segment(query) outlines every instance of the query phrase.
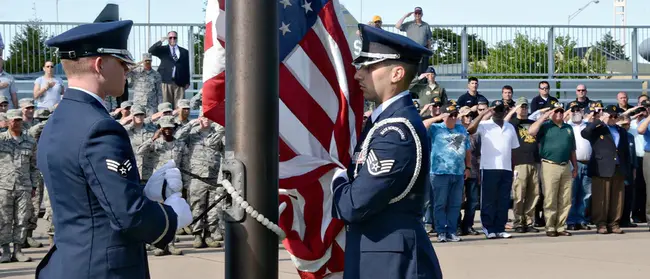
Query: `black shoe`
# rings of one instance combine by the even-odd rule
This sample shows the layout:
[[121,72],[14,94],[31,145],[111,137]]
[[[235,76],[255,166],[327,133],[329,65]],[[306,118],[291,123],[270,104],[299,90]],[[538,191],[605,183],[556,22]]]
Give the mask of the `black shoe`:
[[620,223],[620,227],[625,228],[633,228],[638,227],[638,225],[630,222],[625,222],[627,223]]
[[467,231],[467,234],[470,235],[479,235],[482,233],[480,233],[474,229],[473,228],[469,228]]
[[523,227],[518,227],[513,230],[517,233],[526,233],[526,229]]
[[587,223],[583,223],[579,225],[580,229],[583,230],[590,230],[592,229]]
[[527,226],[526,228],[526,232],[530,232],[537,233],[541,231],[537,229],[532,226]]
[[567,225],[567,230],[576,231],[580,230],[581,226],[580,228],[580,225],[577,226],[572,224],[571,225]]
[[546,234],[548,237],[557,237],[558,235],[558,233],[554,231],[547,231]]
[[545,221],[541,221],[537,220],[539,221],[535,221],[533,225],[535,227],[545,227],[546,223],[545,225]]

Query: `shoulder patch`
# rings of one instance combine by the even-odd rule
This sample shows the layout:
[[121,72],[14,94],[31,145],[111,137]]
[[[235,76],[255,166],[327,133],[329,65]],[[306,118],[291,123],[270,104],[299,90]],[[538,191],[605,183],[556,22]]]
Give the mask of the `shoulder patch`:
[[374,150],[370,150],[366,163],[368,170],[371,175],[375,176],[383,174],[390,172],[394,164],[395,160],[390,159],[386,160],[380,160],[375,154]]
[[383,127],[380,133],[381,136],[385,136],[388,133],[392,131],[396,132],[400,135],[400,139],[402,140],[406,140],[406,136],[403,130],[400,128],[396,126],[386,126],[388,127]]
[[132,166],[129,159],[128,159],[122,163],[118,163],[117,161],[109,159],[106,159],[106,162],[108,170],[113,171],[124,177],[126,177],[129,171],[131,170]]

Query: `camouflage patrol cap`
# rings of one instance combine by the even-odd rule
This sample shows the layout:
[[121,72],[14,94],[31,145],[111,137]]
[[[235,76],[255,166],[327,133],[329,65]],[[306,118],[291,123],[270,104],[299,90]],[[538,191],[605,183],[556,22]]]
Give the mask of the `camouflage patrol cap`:
[[133,102],[131,101],[125,101],[121,103],[120,106],[123,109],[130,107],[134,106],[133,105]]
[[19,104],[20,108],[34,107],[34,99],[30,98],[23,98],[19,100]]
[[189,109],[190,107],[190,100],[186,99],[179,99],[177,103],[177,107],[183,109]]
[[175,128],[176,126],[173,116],[163,116],[158,120],[158,124],[159,124],[161,128]]
[[19,119],[22,120],[22,111],[19,109],[11,109],[6,112],[6,118],[9,120]]
[[131,113],[134,115],[146,114],[144,107],[138,104],[134,104],[131,108]]
[[168,102],[166,102],[159,104],[158,107],[157,106],[159,112],[169,112],[173,111],[172,106],[172,104]]
[[8,103],[8,101],[9,101],[7,97],[3,95],[0,95],[0,103]]
[[34,118],[39,119],[49,119],[51,112],[49,109],[45,108],[38,108],[34,113]]
[[142,60],[145,61],[151,61],[152,59],[152,55],[149,53],[143,53],[142,56]]

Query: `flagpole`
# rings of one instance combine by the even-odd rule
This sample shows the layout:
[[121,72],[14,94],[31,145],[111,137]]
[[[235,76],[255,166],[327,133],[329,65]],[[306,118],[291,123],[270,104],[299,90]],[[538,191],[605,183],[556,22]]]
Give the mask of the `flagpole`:
[[[226,20],[226,74],[226,159],[234,151],[234,158],[243,163],[245,172],[243,198],[254,208],[276,224],[278,220],[278,145],[279,89],[278,9],[276,1],[241,0],[226,0],[227,13]],[[225,279],[278,279],[278,235],[247,215],[242,223],[227,221],[225,237]],[[258,24],[263,21],[270,24]]]

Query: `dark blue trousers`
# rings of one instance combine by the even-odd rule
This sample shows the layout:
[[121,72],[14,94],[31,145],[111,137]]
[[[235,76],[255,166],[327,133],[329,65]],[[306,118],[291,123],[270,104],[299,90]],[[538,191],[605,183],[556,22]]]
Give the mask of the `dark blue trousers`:
[[508,212],[512,186],[512,171],[504,170],[481,170],[481,177],[481,222],[483,226],[483,230],[486,235],[490,233],[497,233],[504,232],[508,217]]

